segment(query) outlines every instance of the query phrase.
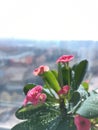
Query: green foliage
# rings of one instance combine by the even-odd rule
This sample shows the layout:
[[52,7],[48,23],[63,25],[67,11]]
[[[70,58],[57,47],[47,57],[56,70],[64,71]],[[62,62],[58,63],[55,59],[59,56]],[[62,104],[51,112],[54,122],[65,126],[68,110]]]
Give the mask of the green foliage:
[[30,104],[25,107],[22,107],[17,110],[16,113],[16,117],[20,119],[28,119],[27,121],[17,124],[16,126],[11,129],[12,130],[24,130],[22,129],[27,130],[40,130],[38,129],[43,130],[56,130],[58,124],[60,120],[60,118],[58,117],[60,114],[60,112],[57,106],[51,106],[51,107],[47,104],[36,106],[30,105]]
[[23,122],[18,124],[14,126],[11,130],[33,130],[33,126],[32,125],[34,124],[29,121],[25,121]]
[[74,65],[72,69],[73,71],[73,79],[72,86],[74,90],[77,90],[83,79],[86,73],[88,65],[88,61],[86,60],[81,61],[79,64]]
[[73,103],[74,106],[78,103],[81,97],[80,98],[80,93],[76,91],[75,90],[72,94],[70,101],[72,103]]
[[58,74],[56,70],[51,70],[51,71],[57,80],[58,80]]
[[88,118],[93,118],[98,117],[98,94],[95,93],[94,95],[94,93],[86,99],[82,104],[80,108],[78,109],[76,113],[80,114],[80,115],[85,117]]
[[42,76],[46,84],[47,83],[50,87],[51,88],[57,92],[60,90],[60,87],[58,82],[54,74],[52,73],[54,72],[48,71],[49,72],[45,72]]
[[72,77],[71,76],[71,68],[63,67],[62,70],[63,79],[62,77],[63,81],[64,86],[65,85],[69,85],[70,87]]
[[89,84],[86,82],[82,82],[82,85],[87,92],[89,88]]
[[80,85],[77,91],[79,92],[81,99],[86,99],[89,95],[89,94],[82,85]]
[[63,79],[63,75],[62,72],[63,74],[62,70],[62,66],[59,62],[58,64],[58,81],[61,87],[65,86],[64,85]]
[[16,117],[19,119],[24,119],[22,120],[27,119],[31,119],[32,118],[33,119],[44,116],[48,116],[48,114],[50,114],[52,119],[53,117],[60,114],[59,109],[58,111],[58,106],[57,108],[54,106],[49,107],[49,105],[47,104],[42,104],[35,106],[31,105],[33,104],[29,104],[24,107],[19,108],[16,112]]
[[71,72],[72,72],[70,67],[68,66],[66,65],[68,64],[66,64],[62,66],[59,62],[58,67],[58,80],[61,87],[63,87],[65,85],[70,85],[71,83],[72,75],[71,77]]
[[[74,123],[74,118],[75,114],[78,114],[87,118],[93,119],[92,118],[98,117],[98,95],[97,90],[90,93],[88,92],[89,88],[89,87],[88,83],[81,81],[83,80],[87,70],[88,64],[88,60],[84,60],[79,63],[74,65],[73,67],[69,66],[69,62],[65,63],[58,63],[58,71],[54,70],[44,72],[38,75],[44,80],[43,91],[42,93],[35,92],[30,93],[30,98],[28,93],[28,99],[27,100],[31,102],[32,98],[36,98],[38,96],[41,98],[38,98],[38,104],[35,106],[31,104],[27,104],[26,106],[23,106],[18,109],[15,114],[17,118],[22,120],[24,121],[20,123],[13,127],[11,130],[76,130],[76,127]],[[28,83],[30,84],[25,85],[23,90],[26,96],[28,91],[36,86],[36,84]],[[44,94],[47,98],[44,104],[39,101],[43,98],[38,95]],[[68,91],[65,86],[65,89],[64,86],[67,85],[71,88]],[[94,126],[90,129],[94,130]],[[59,92],[60,89],[60,94]]]
[[[55,118],[51,120],[46,123],[44,120],[44,123],[41,119],[40,120],[38,116],[36,121],[36,117],[35,120],[29,119],[31,120],[25,121],[23,122],[18,124],[11,129],[12,130],[76,130],[76,128],[72,121],[72,118],[71,120],[67,119],[69,120],[62,120],[60,116],[59,117],[55,117]],[[69,122],[71,124],[69,127]]]

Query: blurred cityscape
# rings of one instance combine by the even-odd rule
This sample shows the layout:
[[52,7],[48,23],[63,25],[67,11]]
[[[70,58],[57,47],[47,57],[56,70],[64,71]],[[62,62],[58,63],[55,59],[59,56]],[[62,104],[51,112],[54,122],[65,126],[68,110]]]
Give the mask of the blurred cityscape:
[[72,63],[77,62],[82,59],[88,59],[89,63],[89,66],[86,78],[90,80],[90,90],[94,88],[97,88],[98,74],[98,42],[94,41],[36,41],[24,40],[6,39],[1,39],[0,42],[0,127],[1,129],[5,128],[5,127],[10,129],[13,126],[18,122],[14,115],[17,108],[22,105],[23,99],[24,99],[24,95],[22,90],[25,84],[28,83],[34,83],[41,84],[42,86],[43,83],[40,78],[33,76],[32,71],[37,67],[42,64],[47,65],[52,69],[56,68],[56,64],[55,62],[58,57],[64,54],[72,54],[76,57],[75,58],[72,62]]

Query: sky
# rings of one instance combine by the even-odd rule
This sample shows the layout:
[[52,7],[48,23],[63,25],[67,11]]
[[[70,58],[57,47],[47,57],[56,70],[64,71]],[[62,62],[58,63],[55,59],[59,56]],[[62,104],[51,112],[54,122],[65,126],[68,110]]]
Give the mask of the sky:
[[98,10],[98,0],[0,0],[0,38],[11,38],[39,40],[94,40],[98,40],[98,14],[97,16]]

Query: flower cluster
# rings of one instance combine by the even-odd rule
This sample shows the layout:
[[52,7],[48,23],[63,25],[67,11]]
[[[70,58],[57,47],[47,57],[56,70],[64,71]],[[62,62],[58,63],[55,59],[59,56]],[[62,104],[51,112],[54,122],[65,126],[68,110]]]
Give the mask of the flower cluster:
[[25,97],[23,105],[26,106],[27,103],[30,102],[34,105],[37,105],[39,103],[44,103],[46,99],[47,95],[46,97],[46,94],[42,93],[42,86],[39,86],[39,85],[35,87],[28,91],[26,98]]
[[[96,130],[94,123],[98,121],[94,119],[96,118],[94,117],[98,117],[98,110],[93,107],[94,106],[98,106],[98,101],[95,99],[98,99],[98,95],[96,91],[93,91],[91,94],[89,91],[89,86],[87,80],[83,81],[87,69],[88,63],[87,59],[79,62],[79,63],[72,66],[71,67],[69,63],[74,59],[74,55],[64,55],[60,57],[56,60],[57,66],[57,70],[50,70],[48,66],[44,65],[42,65],[37,68],[33,71],[33,75],[35,76],[39,76],[43,79],[44,83],[42,86],[37,84],[31,84],[33,83],[27,84],[24,88],[24,92],[26,95],[25,100],[24,98],[23,106],[16,112],[16,116],[20,119],[28,119],[28,121],[24,122],[28,125],[25,125],[26,129],[30,129],[39,130],[37,129],[44,130],[61,130],[59,129],[66,130],[90,130],[91,127],[93,129],[91,130]],[[20,124],[12,128],[12,130],[18,130],[22,126],[24,125]],[[95,100],[97,102],[92,102]],[[36,122],[37,120],[36,125],[35,124],[35,120]]]

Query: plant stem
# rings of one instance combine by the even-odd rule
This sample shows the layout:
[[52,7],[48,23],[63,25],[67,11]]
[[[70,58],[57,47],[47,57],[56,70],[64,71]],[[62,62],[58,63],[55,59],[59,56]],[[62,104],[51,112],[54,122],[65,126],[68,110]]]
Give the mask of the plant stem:
[[64,99],[62,97],[60,100],[60,107],[62,118],[65,118],[67,114],[67,110],[65,106]]
[[75,112],[84,100],[83,99],[79,101],[76,106],[74,106],[72,110],[67,113],[70,114],[74,114]]
[[68,72],[68,84],[70,87],[70,73],[69,62],[67,62],[67,66]]
[[44,82],[46,83],[48,90],[49,90],[51,95],[54,97],[55,97],[55,96],[52,91],[50,87],[46,81]]
[[62,71],[62,67],[60,63],[58,65],[58,80],[61,87],[62,89],[63,85],[63,78]]

